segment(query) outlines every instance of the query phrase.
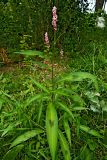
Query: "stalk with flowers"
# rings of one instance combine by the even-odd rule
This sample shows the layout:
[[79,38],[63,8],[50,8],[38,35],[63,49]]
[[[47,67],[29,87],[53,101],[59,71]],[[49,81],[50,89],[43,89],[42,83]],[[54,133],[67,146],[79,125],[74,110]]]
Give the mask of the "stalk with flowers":
[[[58,138],[60,143],[60,144],[63,155],[65,160],[70,160],[71,158],[70,148],[71,144],[71,133],[70,122],[72,121],[76,126],[76,122],[75,117],[72,111],[73,110],[74,112],[84,110],[86,110],[85,106],[84,108],[84,103],[82,99],[75,91],[75,88],[74,90],[66,87],[64,87],[66,83],[77,81],[81,81],[84,79],[91,79],[95,85],[96,90],[97,89],[97,85],[95,77],[90,74],[86,73],[71,73],[67,75],[65,75],[61,77],[57,80],[55,80],[54,73],[54,59],[55,51],[56,39],[57,23],[58,19],[57,14],[57,8],[54,6],[52,10],[52,23],[54,34],[53,51],[51,59],[51,80],[52,78],[51,90],[48,91],[48,97],[49,95],[48,103],[46,111],[46,130],[47,138],[49,146],[52,159],[52,160],[56,160],[57,158],[58,142]],[[58,124],[60,118],[58,118],[58,111],[59,109],[63,111],[62,120],[63,126],[65,131],[65,135],[64,136],[63,132],[59,129]],[[47,31],[45,34],[45,43],[48,51],[49,53],[50,45]],[[72,103],[71,103],[74,98],[74,104],[75,102],[75,96],[77,99],[78,103],[80,103],[80,107],[74,108],[71,110]],[[60,59],[64,58],[63,57],[63,51],[61,48],[60,55]],[[47,90],[42,86],[41,88],[45,91],[47,92]],[[63,101],[67,101],[67,103],[66,105]],[[68,101],[71,101],[70,104]],[[65,137],[66,134],[67,140]]]
[[[54,77],[54,72],[53,71],[54,67],[53,69],[54,57],[55,50],[56,38],[57,24],[57,16],[56,11],[57,13],[57,8],[54,6],[52,10],[52,15],[53,15],[52,19],[52,23],[54,32],[54,42],[53,46],[54,44],[53,49],[52,62],[52,92],[54,89],[54,81],[53,83]],[[54,100],[54,96],[52,93],[52,103]]]
[[[57,145],[58,139],[58,118],[56,109],[54,105],[54,67],[53,69],[54,60],[55,44],[56,39],[55,38],[56,38],[57,22],[57,16],[56,11],[57,13],[57,8],[54,6],[52,10],[52,16],[53,14],[52,21],[52,22],[54,33],[54,42],[52,58],[51,57],[52,77],[51,75],[52,82],[51,101],[48,105],[46,112],[46,130],[48,142],[50,148],[50,152],[51,154],[52,160],[56,160]],[[48,43],[46,44],[49,45],[48,42],[49,42],[48,39],[48,35],[46,39],[46,32],[45,34],[45,40],[48,40],[44,42]]]

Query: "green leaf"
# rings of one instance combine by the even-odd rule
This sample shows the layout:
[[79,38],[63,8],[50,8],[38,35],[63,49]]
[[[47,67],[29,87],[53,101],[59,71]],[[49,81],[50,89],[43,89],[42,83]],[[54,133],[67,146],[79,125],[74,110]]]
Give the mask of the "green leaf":
[[91,157],[91,153],[89,149],[85,146],[81,148],[80,159],[81,160],[91,160],[92,158]]
[[76,111],[87,110],[89,108],[81,107],[74,107],[73,106],[72,111]]
[[61,108],[63,110],[67,113],[68,113],[68,115],[72,117],[74,120],[74,117],[72,113],[68,107],[64,104],[60,102],[58,102],[58,104]]
[[37,122],[39,123],[41,118],[43,108],[43,104],[41,102],[39,109],[38,118]]
[[83,125],[80,125],[79,128],[84,131],[87,132],[87,133],[92,135],[98,138],[102,138],[102,137],[96,130],[92,130],[88,127]]
[[58,120],[57,113],[55,107],[52,103],[49,103],[48,108],[47,106],[46,117],[46,129],[48,142],[50,150],[51,156],[52,156],[52,160],[56,160],[57,143],[58,139]]
[[64,160],[71,160],[70,154],[69,145],[66,139],[61,131],[60,130],[58,131],[60,144],[63,154],[64,158]]
[[40,155],[46,160],[49,160],[46,156],[43,150],[39,150]]
[[11,144],[10,148],[11,148],[15,146],[28,140],[31,138],[32,138],[37,135],[44,132],[42,131],[44,130],[39,129],[34,130],[28,131],[21,135],[16,138]]
[[20,50],[22,51],[13,52],[17,54],[22,54],[28,56],[38,56],[42,58],[44,58],[44,53],[40,51],[32,50]]
[[2,137],[8,133],[9,131],[14,130],[12,129],[16,126],[14,124],[10,124],[7,128],[5,128],[1,136]]
[[43,99],[44,95],[42,94],[38,94],[32,97],[29,97],[24,103],[24,107],[27,107],[28,106],[33,102],[37,100]]
[[88,138],[87,143],[91,151],[94,151],[96,149],[97,145],[97,143],[91,139],[89,139]]
[[60,83],[66,81],[74,82],[77,81],[83,81],[85,79],[90,79],[94,84],[96,89],[98,90],[98,85],[97,80],[95,76],[89,73],[85,72],[74,72],[63,76],[57,83]]
[[71,131],[68,121],[66,113],[64,116],[63,124],[64,122],[64,127],[67,138],[70,145],[71,147]]
[[59,96],[71,97],[72,93],[73,95],[74,93],[72,90],[63,88],[63,87],[59,88],[58,87],[55,91],[54,89],[54,93]]
[[4,155],[3,160],[15,160],[15,159],[20,151],[21,151],[24,146],[24,145],[21,144],[21,145],[16,146],[10,150]]
[[32,82],[40,89],[49,94],[49,93],[48,89],[44,86],[42,85],[38,82],[31,78]]

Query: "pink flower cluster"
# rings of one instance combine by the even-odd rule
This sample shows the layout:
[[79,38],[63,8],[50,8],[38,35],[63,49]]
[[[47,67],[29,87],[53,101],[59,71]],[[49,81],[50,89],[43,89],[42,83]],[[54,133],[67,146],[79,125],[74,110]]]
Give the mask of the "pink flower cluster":
[[57,29],[57,13],[56,15],[57,8],[54,6],[52,10],[52,16],[53,14],[52,23],[54,31],[58,30]]
[[50,48],[49,40],[47,31],[45,34],[45,39],[44,40],[47,47],[48,48]]
[[[54,6],[52,10],[52,15],[53,15],[52,19],[52,23],[54,31],[58,30],[57,29],[57,16],[56,11],[57,13],[57,8]],[[48,35],[48,33],[46,31],[44,41],[47,48],[49,49],[50,47]]]

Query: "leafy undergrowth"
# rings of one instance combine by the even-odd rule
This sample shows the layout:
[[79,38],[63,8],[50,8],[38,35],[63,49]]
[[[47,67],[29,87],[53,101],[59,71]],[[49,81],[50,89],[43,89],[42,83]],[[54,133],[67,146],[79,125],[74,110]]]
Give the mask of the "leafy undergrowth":
[[[51,63],[47,62],[37,64],[32,61],[28,63],[23,63],[26,64],[22,68],[18,67],[14,70],[7,72],[2,73],[0,77],[0,148],[0,159],[7,160],[20,160],[36,160],[34,159],[43,160],[41,159],[51,160],[51,156],[55,160],[63,159],[68,160],[107,160],[107,131],[106,127],[107,119],[107,85],[106,81],[107,73],[103,74],[104,72],[103,68],[99,67],[98,61],[96,62],[93,71],[93,65],[90,68],[91,63],[87,57],[83,57],[86,58],[84,62],[90,66],[84,65],[82,58],[78,60],[71,60],[67,66],[66,64],[68,63],[54,64],[54,91],[51,90],[52,85],[51,80]],[[51,103],[51,95],[55,96],[54,97],[54,103]],[[104,66],[106,70],[106,66],[104,65]],[[82,67],[86,66],[86,68]],[[91,73],[87,73],[87,71]]]

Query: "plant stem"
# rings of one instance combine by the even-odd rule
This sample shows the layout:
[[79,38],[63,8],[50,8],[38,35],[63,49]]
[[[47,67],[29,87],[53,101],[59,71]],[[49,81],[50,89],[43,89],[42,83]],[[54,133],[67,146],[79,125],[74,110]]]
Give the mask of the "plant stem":
[[95,72],[95,52],[96,48],[95,47],[95,43],[94,45],[94,51],[92,59],[93,71],[94,74]]
[[95,64],[94,53],[93,56],[93,61],[92,59],[93,67],[93,74],[95,70]]
[[53,47],[52,60],[52,76],[51,74],[52,82],[52,104],[54,101],[54,92],[53,94],[54,88],[54,59],[55,51],[56,37],[56,32],[54,30],[54,40]]

